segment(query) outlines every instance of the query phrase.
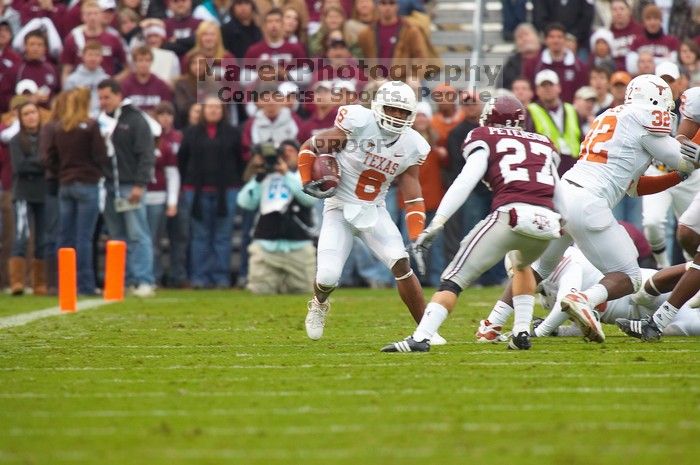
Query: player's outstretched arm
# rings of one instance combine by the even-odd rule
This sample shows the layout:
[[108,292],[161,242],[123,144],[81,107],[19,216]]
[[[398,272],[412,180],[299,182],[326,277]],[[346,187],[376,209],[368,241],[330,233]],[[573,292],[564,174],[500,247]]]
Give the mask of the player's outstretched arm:
[[398,188],[404,200],[404,209],[406,212],[405,216],[408,232],[409,240],[413,242],[418,238],[419,234],[423,232],[425,225],[425,205],[419,179],[419,171],[420,169],[418,165],[413,165],[397,177]]

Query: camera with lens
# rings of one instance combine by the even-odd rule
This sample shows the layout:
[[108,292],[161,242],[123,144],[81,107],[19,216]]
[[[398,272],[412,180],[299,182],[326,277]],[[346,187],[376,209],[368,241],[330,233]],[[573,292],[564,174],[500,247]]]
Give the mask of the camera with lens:
[[275,168],[281,155],[279,149],[272,143],[267,142],[265,143],[261,143],[254,146],[253,151],[254,154],[258,154],[262,156],[264,161],[264,168],[266,173],[269,174],[275,171]]

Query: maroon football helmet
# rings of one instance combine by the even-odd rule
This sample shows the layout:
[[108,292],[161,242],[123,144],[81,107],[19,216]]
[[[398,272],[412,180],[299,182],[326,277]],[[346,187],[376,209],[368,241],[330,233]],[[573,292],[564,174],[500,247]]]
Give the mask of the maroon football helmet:
[[480,117],[480,126],[497,126],[521,128],[525,120],[525,108],[521,102],[513,96],[505,94],[497,97],[493,97],[485,104]]

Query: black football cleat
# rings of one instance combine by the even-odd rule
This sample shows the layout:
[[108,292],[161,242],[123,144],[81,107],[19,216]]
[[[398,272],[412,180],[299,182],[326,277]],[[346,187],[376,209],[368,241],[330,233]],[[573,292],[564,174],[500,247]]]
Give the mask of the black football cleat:
[[428,352],[430,349],[430,343],[428,339],[423,340],[419,341],[414,340],[413,337],[408,337],[404,340],[389,344],[381,349],[381,352],[401,352],[405,353],[410,352]]
[[522,331],[516,335],[511,336],[511,338],[508,343],[508,349],[515,350],[529,350],[531,347],[531,343],[529,339],[530,337],[528,331]]
[[[536,332],[535,334],[535,329],[544,322],[543,318],[542,318],[537,317],[533,318],[532,326],[532,330],[530,334],[530,337],[537,337]],[[558,333],[559,329],[560,328],[556,328],[548,335],[551,337],[555,337],[559,335]]]
[[616,324],[623,332],[629,336],[640,339],[645,342],[652,342],[659,341],[661,338],[662,332],[656,325],[652,318],[647,318],[640,320],[618,318],[616,320]]

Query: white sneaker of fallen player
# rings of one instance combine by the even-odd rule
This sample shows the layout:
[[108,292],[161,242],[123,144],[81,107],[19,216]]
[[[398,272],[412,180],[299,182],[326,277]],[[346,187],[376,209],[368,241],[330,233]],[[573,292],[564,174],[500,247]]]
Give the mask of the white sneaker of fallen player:
[[700,291],[694,295],[688,302],[688,305],[692,308],[700,308]]
[[437,346],[446,345],[447,343],[446,339],[437,333],[436,332],[430,340],[430,345],[433,346]]

